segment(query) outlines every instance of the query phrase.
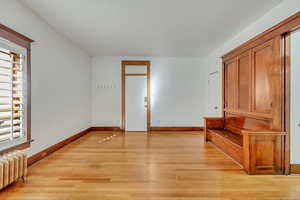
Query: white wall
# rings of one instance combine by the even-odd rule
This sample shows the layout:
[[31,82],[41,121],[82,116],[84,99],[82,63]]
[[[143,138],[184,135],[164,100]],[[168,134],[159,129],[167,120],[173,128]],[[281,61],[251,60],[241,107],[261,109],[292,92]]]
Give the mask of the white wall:
[[150,60],[152,65],[151,79],[152,97],[152,126],[203,126],[202,118],[205,114],[205,101],[204,94],[206,93],[205,89],[205,72],[199,59],[191,58],[176,58],[158,57],[154,58],[128,57],[94,57],[92,61],[92,126],[120,126],[121,114],[121,60]]
[[300,123],[300,103],[299,105],[300,99],[300,78],[299,80],[300,70],[300,32],[299,30],[297,31],[292,33],[291,36],[291,163],[296,164],[300,164],[300,127],[298,126]]
[[[222,45],[204,59],[203,60],[207,74],[216,70],[221,71],[222,64],[221,60],[221,56],[225,54],[262,32],[282,21],[295,13],[300,11],[300,0],[284,0],[283,2],[271,10],[267,13],[261,18],[257,21],[253,23],[234,37],[229,40]],[[222,103],[221,93],[222,95],[221,84],[221,79],[220,81],[220,88],[216,91],[215,95],[219,100],[220,107]],[[209,109],[206,110],[206,115],[210,116],[213,111]],[[297,156],[299,157],[300,153],[298,152]]]
[[31,155],[43,150],[48,147],[80,131],[90,127],[90,57],[52,29],[38,17],[34,15],[31,11],[24,7],[15,0],[1,0],[0,13],[0,19],[1,23],[31,38],[36,41],[32,45],[32,139],[35,140],[28,152]]

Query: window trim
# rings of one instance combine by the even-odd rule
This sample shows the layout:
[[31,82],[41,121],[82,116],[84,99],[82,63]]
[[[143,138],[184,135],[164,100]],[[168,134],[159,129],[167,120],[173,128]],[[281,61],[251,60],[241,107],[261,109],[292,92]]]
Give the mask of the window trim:
[[0,153],[3,153],[17,149],[19,150],[24,149],[30,147],[31,141],[31,43],[35,41],[13,30],[2,24],[0,24],[0,37],[9,41],[25,48],[26,48],[27,52],[27,60],[26,67],[27,73],[26,77],[27,93],[27,97],[26,102],[27,100],[26,109],[27,110],[26,117],[26,121],[25,119],[26,125],[26,132],[27,138],[26,142],[8,148],[0,151]]

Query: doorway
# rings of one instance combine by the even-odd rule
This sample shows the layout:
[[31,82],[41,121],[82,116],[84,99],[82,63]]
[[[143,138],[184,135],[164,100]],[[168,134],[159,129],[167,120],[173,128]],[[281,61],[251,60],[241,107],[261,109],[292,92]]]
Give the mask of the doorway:
[[210,114],[210,117],[219,117],[221,112],[220,113],[219,100],[220,96],[216,96],[216,91],[218,91],[220,87],[220,81],[219,83],[220,76],[218,71],[217,71],[210,73],[208,79],[208,109],[212,111]]
[[151,122],[150,123],[151,116],[150,79],[150,61],[122,61],[122,78],[121,76],[122,82],[122,122],[121,126],[122,130],[127,131],[149,131]]

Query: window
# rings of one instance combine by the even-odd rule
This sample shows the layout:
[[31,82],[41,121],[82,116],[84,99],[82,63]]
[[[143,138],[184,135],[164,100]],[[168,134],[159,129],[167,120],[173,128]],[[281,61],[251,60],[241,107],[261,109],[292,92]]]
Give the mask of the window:
[[[6,34],[3,34],[6,37],[1,37],[2,33],[0,29],[0,152],[11,149],[16,148],[28,147],[31,139],[30,136],[30,68],[30,49],[28,45],[22,45],[27,43],[20,42],[20,35],[14,36],[14,32],[9,29],[5,29]],[[14,40],[19,41],[15,44]]]

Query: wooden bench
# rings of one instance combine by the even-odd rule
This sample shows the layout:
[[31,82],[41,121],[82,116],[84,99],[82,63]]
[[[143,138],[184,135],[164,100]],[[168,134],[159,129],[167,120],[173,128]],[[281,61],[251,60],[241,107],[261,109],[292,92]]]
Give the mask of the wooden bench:
[[206,142],[210,141],[212,143],[232,158],[241,165],[248,174],[283,174],[283,166],[282,159],[284,155],[283,146],[284,141],[286,133],[282,132],[277,132],[269,130],[249,130],[233,127],[229,127],[224,118],[205,118],[205,140]]

